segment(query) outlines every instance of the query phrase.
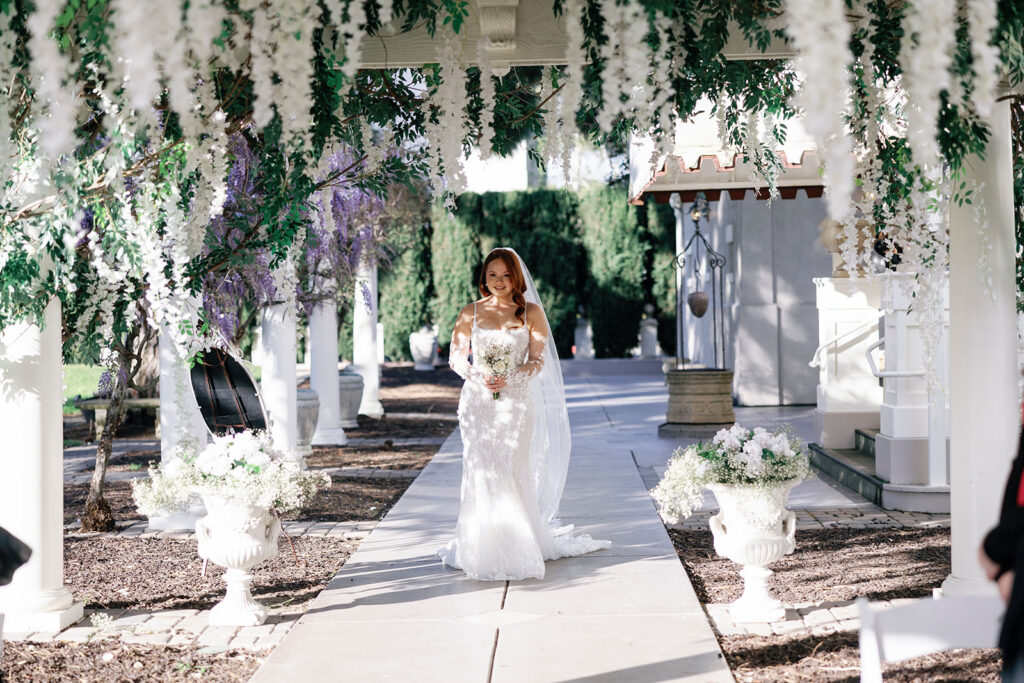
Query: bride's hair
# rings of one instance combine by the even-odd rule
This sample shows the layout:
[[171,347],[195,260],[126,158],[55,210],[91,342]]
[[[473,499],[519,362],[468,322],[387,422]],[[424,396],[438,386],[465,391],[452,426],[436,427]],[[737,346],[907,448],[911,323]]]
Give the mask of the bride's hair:
[[489,253],[485,259],[481,268],[479,290],[484,297],[492,294],[486,284],[487,268],[491,262],[500,259],[504,262],[512,275],[513,283],[513,290],[512,299],[518,305],[514,315],[521,322],[525,323],[524,315],[526,308],[526,301],[524,295],[526,287],[524,275],[515,254],[507,249],[497,248]]

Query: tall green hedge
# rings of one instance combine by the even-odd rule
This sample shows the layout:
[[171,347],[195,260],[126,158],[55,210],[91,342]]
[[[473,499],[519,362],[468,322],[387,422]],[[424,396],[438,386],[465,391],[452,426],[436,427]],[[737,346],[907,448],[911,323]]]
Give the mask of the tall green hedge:
[[407,359],[407,336],[429,319],[438,325],[441,345],[446,348],[459,309],[479,297],[477,286],[482,258],[494,247],[508,246],[517,250],[530,268],[545,306],[560,354],[570,358],[578,310],[582,308],[593,324],[595,348],[599,357],[622,357],[636,346],[644,303],[654,303],[659,323],[659,341],[669,354],[674,347],[674,278],[671,266],[674,244],[674,218],[668,205],[628,206],[624,187],[607,187],[580,193],[566,190],[539,190],[461,195],[453,212],[436,208],[429,225],[381,280],[381,318],[386,328],[386,353],[393,359]]
[[637,345],[640,322],[646,297],[644,289],[646,253],[648,249],[643,228],[639,221],[637,207],[627,204],[623,188],[608,187],[587,191],[580,197],[580,211],[583,243],[587,251],[589,280],[586,312],[593,327],[595,354],[600,358],[628,356],[629,350]]
[[464,195],[459,198],[456,211],[450,215],[444,208],[435,208],[432,213],[433,232],[430,240],[431,256],[431,269],[435,295],[431,305],[431,312],[439,330],[439,341],[444,349],[449,344],[455,320],[462,307],[480,296],[476,284],[476,277],[482,261],[478,225],[467,206],[473,203],[476,195]]
[[390,265],[387,271],[382,274],[380,281],[380,321],[384,327],[384,337],[385,355],[392,360],[412,360],[409,345],[409,335],[431,322],[430,304],[434,296],[431,266],[431,229],[429,225],[424,225],[414,230],[409,245]]

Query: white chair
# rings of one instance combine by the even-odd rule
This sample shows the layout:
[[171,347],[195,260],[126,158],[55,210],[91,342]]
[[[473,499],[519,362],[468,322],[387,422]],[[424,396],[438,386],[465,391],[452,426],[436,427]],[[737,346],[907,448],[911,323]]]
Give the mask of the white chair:
[[882,683],[882,662],[894,662],[946,650],[962,648],[996,648],[1005,604],[998,596],[988,597],[953,597],[924,599],[895,607],[885,607],[880,603],[871,603],[865,598],[857,598],[860,621],[859,641],[862,683]]

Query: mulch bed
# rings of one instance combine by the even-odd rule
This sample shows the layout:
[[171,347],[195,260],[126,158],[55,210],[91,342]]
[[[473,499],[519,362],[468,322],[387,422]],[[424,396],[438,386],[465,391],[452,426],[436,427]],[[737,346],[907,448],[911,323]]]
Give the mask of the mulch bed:
[[[412,479],[390,479],[335,477],[330,487],[319,491],[313,502],[303,510],[285,515],[284,519],[308,521],[353,521],[381,519],[411,484]],[[139,519],[139,514],[131,495],[131,485],[129,481],[106,482],[104,496],[110,506],[114,519],[118,522]],[[65,484],[64,491],[64,524],[73,523],[82,516],[90,484]]]
[[434,371],[415,371],[411,363],[388,363],[383,366],[381,380],[380,397],[386,412],[446,413],[452,414],[456,413],[463,379],[446,366],[438,366]]
[[379,520],[395,504],[411,483],[412,479],[394,479],[333,477],[331,486],[318,492],[311,504],[301,510],[282,516],[287,520],[334,522],[371,520]]
[[386,412],[384,418],[376,419],[362,415],[358,415],[359,428],[346,428],[345,433],[350,438],[387,439],[413,439],[427,437],[447,437],[453,432],[457,425],[454,421],[450,420],[398,418],[389,417]]
[[[764,636],[734,636],[718,637],[737,682],[772,683],[807,681],[827,683],[857,683],[860,679],[858,635],[854,630],[824,635]],[[886,683],[979,682],[1000,680],[1001,659],[997,650],[952,650],[883,666],[883,676]]]
[[[809,602],[844,601],[863,596],[876,600],[927,597],[950,573],[949,528],[906,528],[866,529],[831,528],[798,530],[796,551],[771,565],[774,572],[769,584],[774,596],[786,604]],[[704,603],[728,603],[740,598],[743,589],[737,565],[715,554],[710,530],[668,530],[678,554],[686,567],[698,596]]]
[[313,447],[313,454],[306,457],[307,466],[311,468],[342,467],[375,468],[398,470],[423,469],[439,448],[435,445],[415,445],[411,446],[376,447],[366,446],[324,447]]
[[183,647],[156,645],[128,644],[105,639],[86,643],[62,643],[7,642],[0,672],[0,681],[75,681],[79,683],[94,683],[160,681],[179,682],[200,679],[227,683],[247,681],[256,671],[265,654],[236,650],[220,652],[201,652],[198,646]]
[[[140,517],[133,499],[130,481],[107,481],[104,486],[104,497],[110,506],[114,520],[118,522],[139,519]],[[85,503],[90,487],[90,483],[64,484],[64,524],[70,524],[80,519],[85,509]]]
[[[770,581],[772,593],[785,604],[843,602],[862,595],[874,600],[928,597],[950,572],[948,528],[907,528],[861,529],[835,528],[798,530],[796,551],[770,566],[775,573]],[[855,630],[824,635],[757,636],[753,635],[719,636],[720,645],[738,682],[776,683],[792,681],[859,682],[859,649]],[[736,564],[715,554],[710,530],[668,530],[701,603],[725,604],[739,598],[743,588]],[[998,681],[1001,659],[997,650],[955,650],[885,666],[885,680],[904,683],[930,681]]]
[[[65,582],[76,599],[85,600],[88,607],[110,609],[209,609],[224,597],[225,584],[222,580],[223,568],[209,562],[205,577],[201,575],[203,561],[198,557],[196,540],[181,539],[97,537],[89,538],[64,537]],[[311,601],[337,572],[358,546],[358,542],[326,537],[306,536],[294,540],[297,555],[304,566],[297,565],[287,542],[282,535],[277,556],[252,568],[252,595],[267,606],[299,607]]]

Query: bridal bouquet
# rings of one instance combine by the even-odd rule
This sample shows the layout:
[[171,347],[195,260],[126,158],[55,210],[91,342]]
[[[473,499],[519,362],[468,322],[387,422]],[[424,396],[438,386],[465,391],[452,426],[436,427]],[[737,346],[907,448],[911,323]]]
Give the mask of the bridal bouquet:
[[676,450],[661,481],[651,492],[663,518],[671,523],[690,516],[694,510],[702,504],[702,489],[709,484],[732,484],[761,488],[793,479],[806,479],[811,477],[810,463],[802,443],[789,426],[775,432],[770,432],[760,427],[750,430],[738,425],[720,430],[710,442],[702,442]]
[[329,485],[331,480],[326,474],[307,471],[301,458],[291,457],[273,447],[270,436],[264,432],[244,432],[217,437],[202,451],[179,451],[164,464],[149,468],[149,479],[133,481],[133,496],[141,513],[153,516],[169,509],[183,509],[198,494],[212,494],[226,499],[284,512],[301,508],[312,500],[318,488]]
[[[514,368],[513,355],[513,351],[510,344],[504,344],[492,343],[483,350],[480,360],[486,374],[498,376],[507,379]],[[500,396],[500,392],[493,392],[493,399],[497,400]]]

